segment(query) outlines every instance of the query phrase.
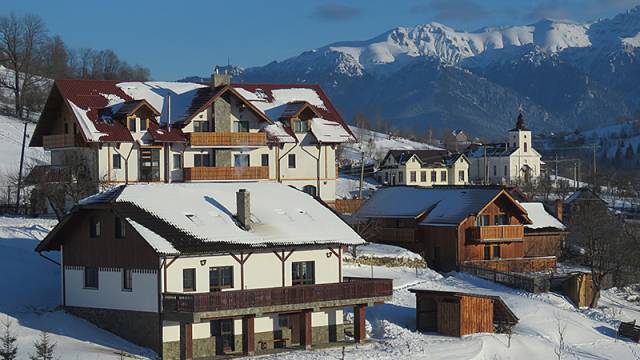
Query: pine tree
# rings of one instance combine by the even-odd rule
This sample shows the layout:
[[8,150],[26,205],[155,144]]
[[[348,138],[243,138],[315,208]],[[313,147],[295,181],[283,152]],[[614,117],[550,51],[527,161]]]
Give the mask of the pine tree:
[[55,360],[55,352],[54,352],[56,344],[51,342],[48,333],[43,331],[40,336],[40,339],[34,343],[34,347],[37,353],[30,355],[30,360]]
[[0,360],[12,360],[16,359],[18,349],[16,343],[17,339],[11,331],[11,321],[7,320],[2,322],[2,324],[4,331],[0,337]]

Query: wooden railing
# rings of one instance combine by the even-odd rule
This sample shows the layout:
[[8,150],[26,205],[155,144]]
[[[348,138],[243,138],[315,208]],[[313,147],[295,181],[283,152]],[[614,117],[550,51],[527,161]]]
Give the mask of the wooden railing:
[[262,132],[255,133],[247,132],[195,132],[191,133],[186,133],[190,146],[260,146],[267,145],[267,140],[266,133]]
[[244,290],[238,290],[204,293],[189,294],[177,293],[163,293],[163,307],[165,312],[208,312],[250,308],[313,303],[338,300],[363,299],[391,296],[393,291],[392,279],[363,279],[356,281],[351,277],[349,282],[281,287]]
[[269,179],[269,167],[265,166],[261,166],[259,167],[202,167],[184,168],[183,173],[185,181],[210,180],[244,180],[265,179]]
[[56,134],[54,135],[47,135],[43,136],[43,145],[44,149],[51,149],[69,147],[77,146],[81,144],[79,137],[73,134]]
[[375,236],[378,241],[385,242],[411,242],[415,241],[415,229],[409,228],[380,228]]
[[494,226],[482,226],[470,228],[469,231],[470,239],[474,241],[496,240],[507,239],[513,240],[514,239],[518,240],[522,240],[524,236],[524,227],[521,225],[496,225]]

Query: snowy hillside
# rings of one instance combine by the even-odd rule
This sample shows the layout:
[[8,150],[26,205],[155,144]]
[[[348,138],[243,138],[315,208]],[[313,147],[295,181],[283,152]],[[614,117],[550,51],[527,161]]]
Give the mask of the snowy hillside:
[[[60,276],[59,267],[34,253],[36,245],[56,223],[56,220],[0,217],[0,275],[0,288],[7,290],[0,295],[0,321],[12,321],[12,329],[18,337],[18,360],[27,360],[33,351],[33,343],[42,331],[50,332],[52,341],[56,343],[56,355],[61,359],[93,359],[154,358],[151,351],[131,344],[107,332],[99,329],[90,323],[60,311]],[[55,258],[55,254],[47,254]]]
[[[18,119],[10,116],[0,115],[0,153],[2,153],[2,161],[0,164],[0,180],[8,174],[17,174],[19,166],[24,126],[24,123]],[[39,163],[48,163],[49,159],[48,153],[41,148],[32,148],[28,147],[31,135],[35,128],[35,123],[29,123],[27,127],[27,136],[25,150],[25,170],[30,164]]]

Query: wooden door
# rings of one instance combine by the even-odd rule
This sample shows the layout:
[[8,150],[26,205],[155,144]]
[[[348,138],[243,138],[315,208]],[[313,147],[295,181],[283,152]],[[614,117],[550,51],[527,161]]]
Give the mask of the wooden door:
[[302,317],[298,314],[289,314],[291,315],[286,315],[289,317],[288,322],[289,325],[291,330],[291,344],[294,345],[299,345],[300,343],[301,327]]

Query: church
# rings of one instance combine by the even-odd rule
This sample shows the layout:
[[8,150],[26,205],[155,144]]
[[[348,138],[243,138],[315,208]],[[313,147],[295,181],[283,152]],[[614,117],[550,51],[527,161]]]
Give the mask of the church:
[[474,144],[468,147],[465,154],[469,161],[469,180],[474,183],[487,184],[499,184],[528,182],[540,176],[541,170],[541,155],[532,147],[532,132],[526,127],[523,114],[519,112],[515,127],[508,132],[508,142],[478,145]]

